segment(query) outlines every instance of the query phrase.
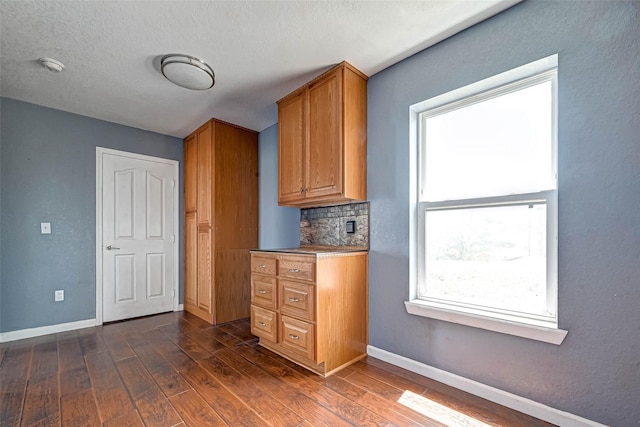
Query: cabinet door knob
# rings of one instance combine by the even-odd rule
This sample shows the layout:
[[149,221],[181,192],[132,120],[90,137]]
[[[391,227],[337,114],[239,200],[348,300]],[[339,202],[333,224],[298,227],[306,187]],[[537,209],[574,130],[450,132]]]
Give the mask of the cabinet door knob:
[[266,268],[266,265],[262,264],[261,264],[257,266],[259,267],[258,268],[262,269]]
[[298,340],[299,338],[299,336],[291,334],[289,334],[289,338],[293,339],[294,340]]
[[298,302],[301,300],[298,298],[290,297],[289,300],[291,302]]
[[258,326],[263,327],[267,326],[266,325],[266,323],[264,322],[258,322]]
[[301,271],[298,269],[289,269],[288,271],[291,273],[298,273]]
[[263,289],[260,289],[258,292],[258,293],[263,295],[267,293],[267,291]]

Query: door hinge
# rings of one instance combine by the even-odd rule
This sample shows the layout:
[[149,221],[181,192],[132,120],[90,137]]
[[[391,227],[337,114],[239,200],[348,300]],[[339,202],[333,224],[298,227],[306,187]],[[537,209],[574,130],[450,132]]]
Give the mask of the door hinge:
[[172,235],[171,238],[171,243],[175,243],[175,235]]
[[172,292],[172,296],[175,297],[175,289],[173,289]]

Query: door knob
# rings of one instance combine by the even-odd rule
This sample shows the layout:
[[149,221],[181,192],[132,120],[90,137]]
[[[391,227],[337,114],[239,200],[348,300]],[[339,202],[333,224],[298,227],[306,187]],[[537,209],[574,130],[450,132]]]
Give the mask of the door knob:
[[105,248],[108,250],[119,250],[120,248],[109,245]]

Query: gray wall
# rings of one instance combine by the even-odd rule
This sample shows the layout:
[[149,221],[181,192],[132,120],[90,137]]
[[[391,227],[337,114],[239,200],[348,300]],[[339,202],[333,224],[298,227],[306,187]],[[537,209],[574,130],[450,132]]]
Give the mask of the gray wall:
[[[640,2],[559,2],[529,0],[371,77],[368,84],[368,184],[371,207],[370,302],[370,344],[377,347],[516,394],[571,413],[616,426],[639,425],[640,419],[640,164]],[[403,303],[409,296],[409,105],[538,59],[559,52],[559,326],[570,331],[562,346],[558,346],[406,314]]]
[[[0,240],[2,244],[0,287],[0,331],[4,332],[95,318],[95,212],[96,146],[179,160],[182,175],[183,145],[179,139],[0,97],[1,127],[1,149]],[[54,304],[53,293],[55,289],[65,289],[65,301]],[[40,235],[40,224],[51,221],[52,235]],[[182,191],[180,191],[180,211],[182,211]],[[180,265],[182,265],[182,245],[180,245]],[[179,230],[182,236],[182,219]]]
[[278,128],[276,124],[259,133],[259,246],[262,249],[287,248],[298,247],[300,238],[300,209],[277,206],[278,192]]

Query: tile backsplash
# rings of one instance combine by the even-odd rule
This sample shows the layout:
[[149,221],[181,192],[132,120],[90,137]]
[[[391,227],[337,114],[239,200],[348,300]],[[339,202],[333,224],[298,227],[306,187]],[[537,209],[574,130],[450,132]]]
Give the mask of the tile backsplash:
[[[350,246],[369,247],[369,202],[358,202],[350,204],[326,207],[310,208],[303,208],[300,212],[300,245],[326,246]],[[347,233],[347,221],[355,221],[355,232],[351,234]]]

